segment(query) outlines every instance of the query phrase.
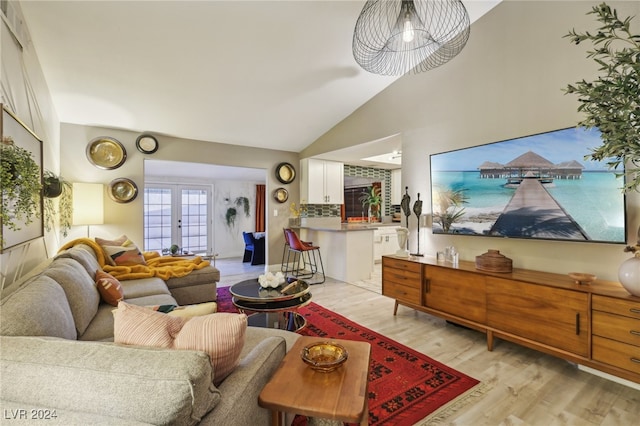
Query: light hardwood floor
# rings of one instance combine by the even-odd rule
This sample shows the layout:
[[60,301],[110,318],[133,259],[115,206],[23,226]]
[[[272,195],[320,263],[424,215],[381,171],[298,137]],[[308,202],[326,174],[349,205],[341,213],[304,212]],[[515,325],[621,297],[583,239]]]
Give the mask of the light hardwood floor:
[[[575,365],[557,358],[498,339],[493,352],[488,351],[484,334],[449,324],[438,318],[401,306],[396,317],[393,313],[394,301],[377,293],[381,286],[379,268],[369,282],[349,284],[328,278],[326,284],[312,286],[313,301],[362,325],[376,331],[481,381],[485,393],[445,419],[421,424],[488,425],[640,425],[640,391],[579,370]],[[254,271],[245,271],[248,275],[258,276]]]

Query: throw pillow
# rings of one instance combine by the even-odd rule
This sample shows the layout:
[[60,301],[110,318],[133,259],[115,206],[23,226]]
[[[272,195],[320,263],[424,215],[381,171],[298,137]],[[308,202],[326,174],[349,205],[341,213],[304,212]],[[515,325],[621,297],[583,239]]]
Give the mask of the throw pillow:
[[124,295],[120,281],[111,275],[101,270],[96,270],[96,285],[103,301],[111,305],[116,306],[124,297]]
[[205,302],[207,303],[193,304],[195,305],[179,306],[167,314],[173,316],[185,318],[190,318],[190,317],[206,315],[214,313],[217,311],[217,302]]
[[235,368],[239,362],[239,358],[245,342],[245,334],[247,326],[247,318],[245,314],[225,313],[217,313],[209,315],[198,316],[188,319],[176,337],[174,342],[175,348],[202,351],[208,354],[214,371],[214,385],[218,386]]
[[118,343],[134,345],[151,346],[165,348],[171,348],[175,337],[181,329],[185,321],[183,318],[169,316],[165,314],[140,306],[129,304],[121,301],[118,305],[118,309],[114,310],[114,342]]
[[144,257],[135,243],[128,239],[126,235],[123,235],[115,240],[107,240],[96,237],[95,241],[101,246],[105,253],[105,257],[108,263],[113,266],[122,266],[147,265]]
[[214,371],[214,385],[219,385],[233,370],[239,363],[240,354],[244,346],[247,326],[247,318],[246,314],[224,313],[218,313],[188,318],[176,317],[158,312],[148,308],[120,302],[114,313],[114,342],[126,344],[201,351],[208,354]]

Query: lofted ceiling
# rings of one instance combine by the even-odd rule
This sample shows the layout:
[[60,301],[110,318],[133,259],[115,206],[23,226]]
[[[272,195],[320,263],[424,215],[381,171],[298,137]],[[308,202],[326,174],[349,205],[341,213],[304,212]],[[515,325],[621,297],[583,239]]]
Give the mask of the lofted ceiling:
[[[394,77],[373,75],[359,68],[352,55],[351,44],[355,22],[364,4],[364,0],[234,1],[44,1],[20,1],[30,38],[37,52],[60,122],[111,127],[199,140],[299,152],[394,81]],[[472,23],[500,1],[465,1]],[[364,155],[353,149],[344,151],[341,155]],[[391,152],[383,143],[381,150]],[[372,142],[370,150],[380,144]],[[380,153],[369,151],[368,156]]]

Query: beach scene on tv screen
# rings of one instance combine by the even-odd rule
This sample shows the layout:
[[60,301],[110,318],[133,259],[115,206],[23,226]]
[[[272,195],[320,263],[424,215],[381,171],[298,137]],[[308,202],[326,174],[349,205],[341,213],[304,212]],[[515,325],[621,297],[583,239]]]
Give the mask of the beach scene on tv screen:
[[625,206],[622,177],[616,176],[624,170],[609,171],[606,161],[585,160],[585,156],[602,144],[600,130],[580,128],[565,129],[443,153],[430,155],[433,234],[441,233],[520,238],[530,238],[617,243],[625,243]]

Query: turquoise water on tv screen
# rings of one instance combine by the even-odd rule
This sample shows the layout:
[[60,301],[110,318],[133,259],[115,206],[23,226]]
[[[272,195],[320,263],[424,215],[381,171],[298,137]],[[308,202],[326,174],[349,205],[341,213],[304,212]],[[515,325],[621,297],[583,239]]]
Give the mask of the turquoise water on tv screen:
[[[582,178],[574,180],[554,179],[553,186],[546,188],[558,203],[582,228],[592,241],[625,243],[626,238],[624,228],[625,212],[624,196],[620,188],[623,184],[623,180],[616,178],[615,173],[598,171],[583,171]],[[484,230],[488,230],[506,206],[516,190],[504,187],[506,178],[480,178],[480,171],[439,171],[432,176],[434,186],[445,189],[464,189],[468,198],[464,208],[466,214],[460,222],[453,225],[452,229],[458,227],[473,228],[476,234],[482,234]]]

